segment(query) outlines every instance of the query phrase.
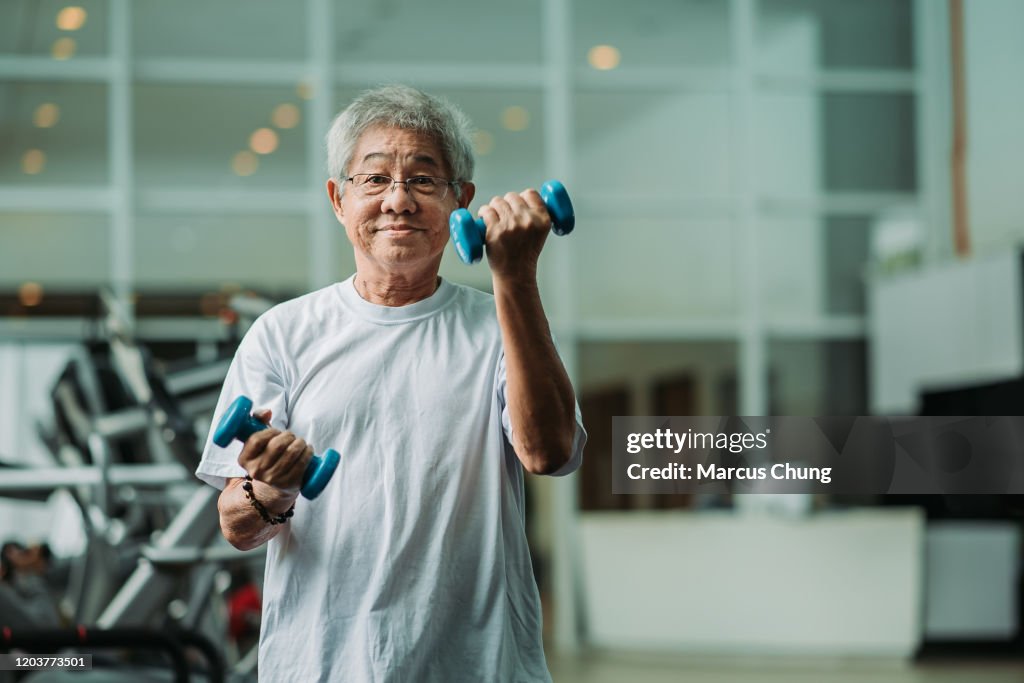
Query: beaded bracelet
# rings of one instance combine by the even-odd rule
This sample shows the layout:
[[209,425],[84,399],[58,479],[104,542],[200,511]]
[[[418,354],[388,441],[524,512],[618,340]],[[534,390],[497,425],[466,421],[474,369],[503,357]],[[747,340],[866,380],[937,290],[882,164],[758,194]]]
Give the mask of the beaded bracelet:
[[271,525],[277,525],[286,523],[294,514],[295,504],[293,503],[289,509],[283,513],[272,517],[264,506],[256,499],[253,489],[253,480],[251,476],[246,475],[245,482],[242,486],[248,499],[253,507],[264,521]]

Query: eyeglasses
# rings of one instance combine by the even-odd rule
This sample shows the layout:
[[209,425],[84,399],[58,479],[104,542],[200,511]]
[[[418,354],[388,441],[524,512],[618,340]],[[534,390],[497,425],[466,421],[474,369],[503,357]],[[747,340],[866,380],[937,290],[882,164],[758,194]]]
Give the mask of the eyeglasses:
[[380,174],[357,174],[342,179],[346,181],[351,181],[357,193],[363,196],[369,197],[381,195],[387,191],[392,193],[397,185],[404,185],[406,192],[421,198],[429,198],[433,200],[442,200],[446,197],[449,185],[456,185],[458,181],[450,181],[443,178],[423,175],[413,176],[402,181]]

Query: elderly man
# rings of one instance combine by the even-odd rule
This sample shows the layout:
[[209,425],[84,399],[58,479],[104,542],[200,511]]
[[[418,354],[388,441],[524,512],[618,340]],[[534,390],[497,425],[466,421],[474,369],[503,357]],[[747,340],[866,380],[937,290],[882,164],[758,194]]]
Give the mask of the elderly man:
[[[536,283],[537,262],[552,221],[535,190],[494,198],[479,211],[487,226],[486,250],[493,278],[493,296],[445,281],[438,276],[451,211],[469,206],[475,191],[468,119],[449,103],[408,87],[390,86],[364,93],[336,118],[328,135],[329,200],[355,251],[356,274],[344,281],[279,305],[257,320],[241,343],[221,395],[218,414],[240,393],[251,397],[269,428],[226,450],[208,443],[197,475],[223,490],[218,502],[223,533],[234,546],[248,550],[269,541],[259,659],[261,681],[549,681],[541,640],[541,612],[524,529],[524,473],[564,475],[579,467],[585,438],[571,385],[551,338]],[[343,461],[322,495],[313,502],[298,497],[300,482],[313,447],[338,449]]]

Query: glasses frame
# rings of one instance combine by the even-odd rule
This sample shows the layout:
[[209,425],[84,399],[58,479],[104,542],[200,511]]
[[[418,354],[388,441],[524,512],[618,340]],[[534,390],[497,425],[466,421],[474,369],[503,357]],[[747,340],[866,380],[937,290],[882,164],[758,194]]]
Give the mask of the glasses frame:
[[[412,176],[404,180],[399,180],[382,173],[358,173],[342,178],[342,182],[352,182],[354,189],[362,186],[355,183],[355,178],[362,176],[373,176],[390,179],[391,183],[387,190],[376,194],[366,194],[359,190],[355,191],[363,197],[376,197],[394,193],[395,189],[399,184],[403,185],[408,196],[420,199],[426,199],[442,201],[446,198],[449,186],[460,186],[460,181],[447,179],[442,177],[420,174]],[[418,178],[430,178],[443,184],[444,190],[438,195],[422,195],[410,188],[409,183]],[[458,198],[458,189],[454,195]]]

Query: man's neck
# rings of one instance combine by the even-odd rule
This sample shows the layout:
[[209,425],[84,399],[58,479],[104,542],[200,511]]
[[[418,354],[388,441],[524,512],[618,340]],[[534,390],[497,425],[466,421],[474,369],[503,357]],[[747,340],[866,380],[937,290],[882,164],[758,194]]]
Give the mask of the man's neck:
[[435,272],[424,277],[413,279],[409,279],[401,276],[379,277],[368,277],[362,273],[357,271],[353,281],[354,286],[357,292],[364,300],[377,305],[395,307],[403,306],[418,302],[431,296],[439,287],[441,280]]

